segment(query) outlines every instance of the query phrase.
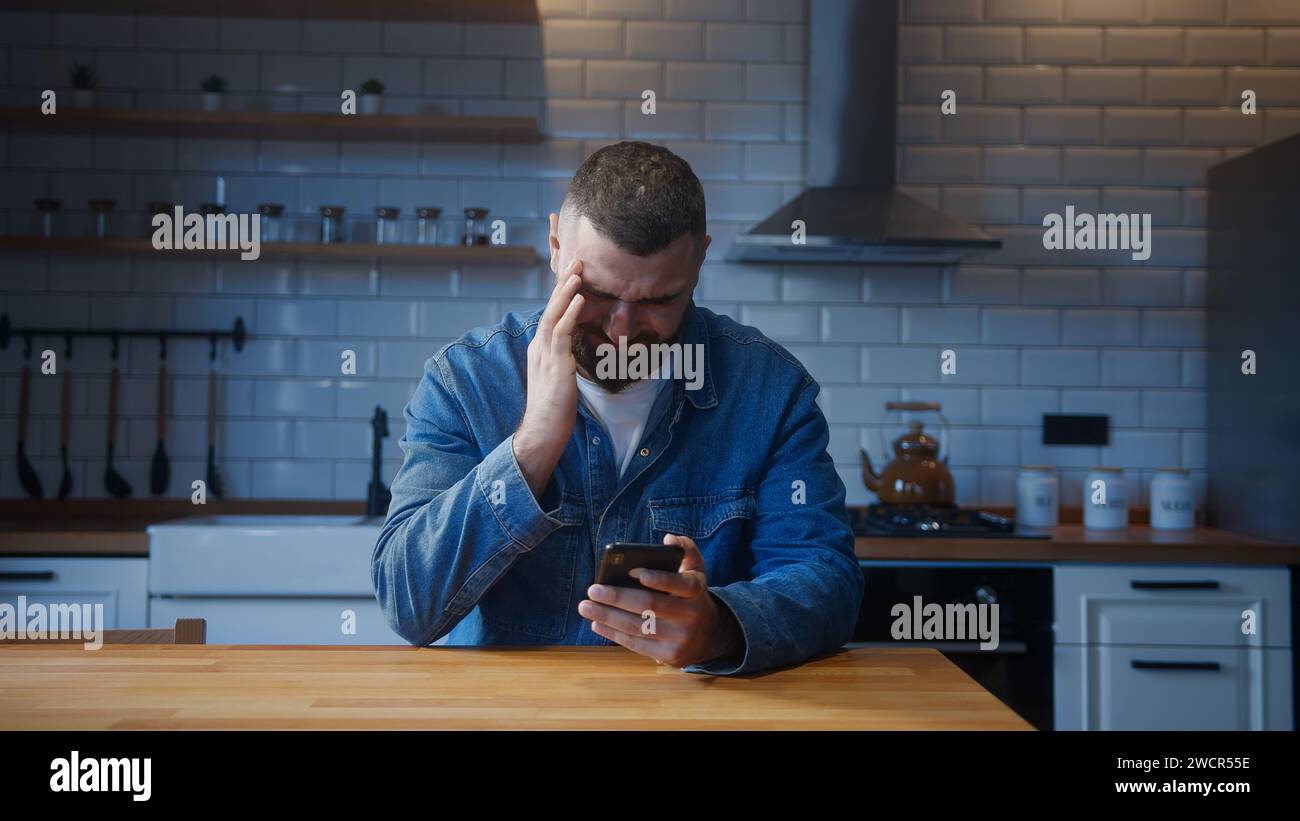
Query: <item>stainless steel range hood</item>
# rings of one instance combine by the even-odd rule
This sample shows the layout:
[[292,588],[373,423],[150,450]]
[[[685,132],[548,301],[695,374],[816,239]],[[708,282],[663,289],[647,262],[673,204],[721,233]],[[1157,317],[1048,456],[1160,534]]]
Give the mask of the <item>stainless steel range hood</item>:
[[[747,233],[736,237],[727,259],[744,262],[927,264],[954,262],[967,256],[1000,248],[1001,242],[932,208],[895,189],[895,137],[897,74],[897,3],[892,0],[810,0],[808,139],[806,154],[808,188]],[[792,222],[802,219],[806,230],[803,245],[793,240]]]

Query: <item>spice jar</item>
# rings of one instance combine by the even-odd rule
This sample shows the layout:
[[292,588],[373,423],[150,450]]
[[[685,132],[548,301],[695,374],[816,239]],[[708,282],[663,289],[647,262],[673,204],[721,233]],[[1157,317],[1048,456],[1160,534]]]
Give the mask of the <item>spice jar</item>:
[[1195,493],[1189,470],[1182,468],[1162,468],[1156,470],[1150,486],[1150,525],[1153,529],[1166,530],[1188,530],[1195,527]]
[[1095,467],[1086,476],[1083,491],[1084,524],[1087,529],[1122,529],[1128,526],[1128,503],[1123,469],[1111,467]]
[[465,230],[462,241],[464,245],[468,246],[488,244],[486,220],[489,210],[485,208],[465,208],[464,212],[465,216]]
[[1024,465],[1020,469],[1017,481],[1016,523],[1020,526],[1033,528],[1054,527],[1058,524],[1059,512],[1059,485],[1055,470],[1052,466]]
[[441,215],[441,209],[436,207],[416,207],[417,223],[417,244],[426,245],[436,245],[438,241],[438,220]]
[[98,198],[87,201],[89,208],[93,215],[93,235],[101,240],[108,237],[108,219],[115,206],[115,200],[106,198]]
[[275,203],[259,203],[257,207],[260,223],[260,240],[266,242],[277,242],[281,240],[281,227],[284,205]]
[[41,237],[52,238],[55,232],[55,215],[61,208],[62,203],[60,199],[44,198],[33,199],[34,206],[41,215]]
[[396,244],[399,240],[399,225],[397,221],[400,211],[398,207],[375,207],[375,222],[374,241],[378,244]]
[[338,243],[346,241],[343,218],[345,211],[344,206],[330,205],[324,205],[319,208],[321,216],[321,243],[326,244]]

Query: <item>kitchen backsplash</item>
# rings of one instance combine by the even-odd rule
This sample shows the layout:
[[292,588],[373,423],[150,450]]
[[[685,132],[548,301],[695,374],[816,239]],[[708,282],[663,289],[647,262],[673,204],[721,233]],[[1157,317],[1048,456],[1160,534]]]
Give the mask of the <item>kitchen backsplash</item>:
[[[1142,503],[1153,467],[1188,466],[1203,490],[1205,457],[1204,170],[1229,156],[1300,130],[1300,4],[1292,0],[915,0],[903,3],[900,32],[899,180],[904,190],[1004,240],[1004,250],[951,269],[732,265],[722,260],[731,238],[802,189],[806,6],[794,0],[540,0],[541,25],[346,22],[28,13],[0,13],[0,102],[35,106],[42,88],[65,89],[68,66],[90,62],[100,77],[97,106],[198,108],[200,79],[215,72],[230,81],[230,108],[337,111],[339,91],[374,76],[386,83],[385,111],[537,116],[548,139],[538,145],[358,143],[27,135],[0,136],[0,232],[32,233],[34,196],[64,199],[63,231],[80,232],[87,198],[112,196],[126,212],[116,226],[142,236],[146,200],[174,200],[195,211],[223,175],[231,210],[251,211],[258,202],[285,202],[296,237],[312,235],[319,204],[342,204],[356,217],[380,205],[399,205],[408,237],[415,206],[440,205],[448,215],[479,205],[508,223],[508,241],[546,248],[546,213],[557,208],[572,170],[594,149],[623,137],[660,141],[689,160],[705,185],[713,244],[696,301],[755,326],[788,346],[821,382],[833,453],[854,504],[869,499],[858,473],[858,445],[877,453],[885,400],[939,400],[952,426],[951,458],[961,503],[1012,505],[1018,464],[1047,463],[1061,467],[1066,504],[1078,499],[1085,469],[1102,464],[1124,466]],[[254,337],[240,354],[223,344],[216,364],[224,382],[218,459],[231,495],[258,498],[362,499],[369,475],[370,413],[379,402],[393,418],[385,455],[390,478],[400,458],[401,411],[427,357],[467,328],[543,304],[549,270],[356,262],[192,260],[160,254],[134,260],[2,255],[0,308],[26,326],[225,328],[241,315]],[[72,352],[74,496],[102,498],[109,360],[107,340],[77,340]],[[203,475],[209,344],[203,339],[170,341],[172,496]],[[142,495],[155,443],[156,340],[122,340],[123,391],[117,465]],[[1150,260],[1135,263],[1126,252],[1052,252],[1043,249],[1043,215],[1078,211],[1151,213],[1156,229]],[[58,378],[35,377],[28,451],[49,490],[58,481]],[[0,497],[21,496],[13,461],[22,340],[0,352]],[[1109,447],[1044,447],[1039,422],[1045,412],[1108,413],[1113,423]],[[1240,113],[1242,89],[1258,94],[1260,114]],[[340,375],[341,351],[357,352],[357,375]],[[940,375],[940,352],[957,353],[957,374]],[[645,88],[657,92],[656,114],[640,113]],[[941,94],[955,91],[956,114],[940,114]],[[63,342],[37,340],[61,354]]]

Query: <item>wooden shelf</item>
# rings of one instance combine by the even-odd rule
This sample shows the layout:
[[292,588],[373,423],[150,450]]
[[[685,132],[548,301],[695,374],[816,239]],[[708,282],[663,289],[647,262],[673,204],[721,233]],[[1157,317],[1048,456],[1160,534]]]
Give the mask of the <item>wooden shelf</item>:
[[309,19],[343,19],[509,23],[538,23],[539,17],[535,0],[366,0],[362,3],[355,0],[220,0],[205,2],[197,0],[0,0],[0,10],[12,10],[109,14],[154,14],[183,16]]
[[34,106],[0,108],[0,129],[13,132],[58,133],[89,133],[212,138],[240,138],[406,142],[539,142],[541,137],[535,117],[503,117],[406,114],[380,115],[235,111],[116,109],[78,109],[62,106],[56,115],[44,115]]
[[[261,258],[281,258],[376,259],[398,261],[419,261],[434,264],[471,264],[517,266],[538,265],[539,257],[535,249],[529,246],[470,246],[380,245],[365,243],[341,243],[328,245],[299,242],[266,242],[261,245]],[[0,252],[25,252],[93,256],[125,256],[137,254],[196,256],[228,255],[238,259],[239,250],[155,250],[148,239],[47,238],[28,236],[0,237]]]

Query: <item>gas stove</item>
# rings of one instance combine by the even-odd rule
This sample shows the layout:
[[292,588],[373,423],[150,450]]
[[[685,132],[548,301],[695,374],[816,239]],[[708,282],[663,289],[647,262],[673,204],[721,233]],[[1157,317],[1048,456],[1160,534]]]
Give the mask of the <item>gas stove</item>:
[[850,522],[856,536],[972,538],[1049,538],[1049,534],[1039,531],[1017,531],[1014,519],[978,510],[953,507],[940,507],[873,504],[865,507],[852,507],[848,509]]

